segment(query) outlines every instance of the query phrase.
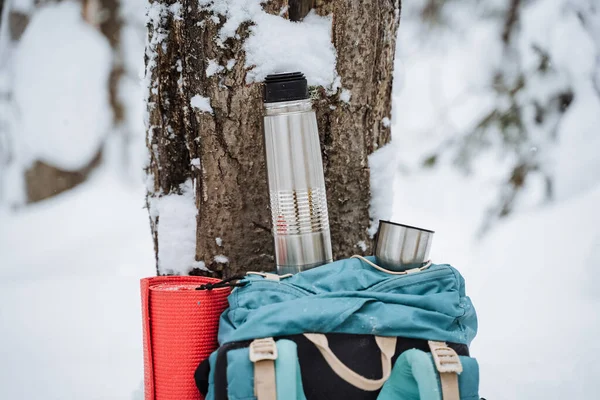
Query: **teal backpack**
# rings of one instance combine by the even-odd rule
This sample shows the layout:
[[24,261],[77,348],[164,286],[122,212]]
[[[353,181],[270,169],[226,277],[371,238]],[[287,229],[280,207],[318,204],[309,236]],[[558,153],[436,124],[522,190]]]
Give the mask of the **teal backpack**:
[[229,295],[229,308],[222,314],[219,329],[219,349],[197,368],[195,379],[198,387],[207,400],[290,400],[353,399],[444,400],[478,400],[479,369],[476,360],[470,357],[468,347],[477,332],[477,317],[470,299],[466,296],[464,278],[450,265],[430,265],[400,274],[389,274],[373,267],[374,257],[361,257],[342,260],[290,276],[250,272]]

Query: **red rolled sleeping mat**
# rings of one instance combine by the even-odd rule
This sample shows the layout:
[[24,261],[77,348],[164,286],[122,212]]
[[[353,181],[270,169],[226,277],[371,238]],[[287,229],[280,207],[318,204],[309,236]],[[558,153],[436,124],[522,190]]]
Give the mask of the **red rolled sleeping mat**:
[[217,336],[219,317],[228,305],[227,297],[232,289],[222,288],[210,290],[196,290],[201,284],[221,282],[217,279],[204,277],[182,276],[160,276],[141,280],[144,356],[144,374],[145,400],[202,400],[194,381],[194,372],[201,361],[207,358],[217,347]]

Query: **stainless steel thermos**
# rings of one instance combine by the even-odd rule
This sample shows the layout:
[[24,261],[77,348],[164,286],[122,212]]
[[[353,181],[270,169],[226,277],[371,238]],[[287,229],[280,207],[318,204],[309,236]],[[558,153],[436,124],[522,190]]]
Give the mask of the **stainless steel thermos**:
[[273,232],[277,270],[279,274],[300,272],[332,261],[332,254],[325,184],[321,152],[316,118],[308,92],[307,81],[301,72],[267,75],[264,87],[264,135]]

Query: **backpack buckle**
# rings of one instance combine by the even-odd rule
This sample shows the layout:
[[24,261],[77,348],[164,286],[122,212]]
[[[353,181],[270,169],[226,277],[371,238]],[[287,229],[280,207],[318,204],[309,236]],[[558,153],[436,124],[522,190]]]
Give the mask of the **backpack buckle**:
[[463,370],[458,354],[444,342],[428,341],[428,342],[435,365],[439,373],[453,373],[460,374]]
[[259,361],[268,360],[276,360],[278,356],[277,348],[276,343],[272,337],[257,339],[253,340],[249,347],[249,358],[251,362],[255,363]]

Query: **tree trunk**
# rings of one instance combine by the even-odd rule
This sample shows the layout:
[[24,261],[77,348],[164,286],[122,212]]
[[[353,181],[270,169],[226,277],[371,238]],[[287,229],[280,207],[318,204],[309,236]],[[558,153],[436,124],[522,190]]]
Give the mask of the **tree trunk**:
[[57,167],[38,160],[29,169],[25,171],[25,176],[27,203],[33,203],[46,199],[71,189],[85,181],[93,170],[99,165],[102,160],[102,152],[98,151],[96,155],[87,165],[80,169],[75,171],[64,170]]
[[[115,59],[109,82],[109,98],[113,111],[113,122],[116,127],[124,120],[124,107],[118,96],[118,88],[119,80],[124,71],[121,60],[120,47],[120,37],[122,22],[119,12],[119,0],[81,0],[82,6],[82,16],[86,22],[100,30],[107,38],[115,54]],[[65,170],[38,160],[25,171],[25,178],[26,202],[31,203],[43,200],[68,190],[84,182],[92,171],[100,164],[102,157],[102,149],[86,165],[78,170]],[[11,42],[18,42],[26,29],[31,15],[10,10],[8,17],[10,38]],[[36,7],[44,5],[46,1],[36,1]]]
[[[147,199],[155,245],[158,274],[179,271],[202,274],[202,265],[210,268],[214,275],[227,277],[248,270],[273,270],[274,263],[263,145],[261,84],[246,84],[244,41],[248,38],[250,22],[241,24],[236,35],[220,47],[214,40],[225,19],[198,8],[198,1],[184,0],[180,8],[171,0],[155,0],[150,6],[148,43],[146,51],[146,79],[149,87],[148,94],[147,143],[150,155],[147,172],[150,179]],[[337,51],[337,71],[345,88],[352,93],[349,103],[340,99],[340,91],[328,95],[323,88],[316,91],[314,103],[317,114],[323,154],[334,257],[338,259],[362,252],[362,242],[371,248],[369,209],[370,196],[368,154],[390,141],[390,131],[385,118],[390,116],[393,60],[399,16],[399,1],[363,0],[310,1],[320,15],[333,15],[333,43]],[[170,237],[161,237],[161,218],[167,218],[156,205],[164,195],[185,195],[186,182],[194,182],[197,213],[194,257],[184,261],[185,265],[167,265],[172,260],[161,257],[179,245]],[[190,100],[197,95],[209,98],[213,114],[190,107]],[[210,76],[205,73],[209,60],[215,60],[220,66],[231,65],[230,59],[235,59],[235,65]],[[267,2],[266,10],[278,15],[288,0]],[[290,11],[302,17],[306,10],[302,4],[289,0]]]
[[[123,21],[120,10],[120,0],[83,0],[84,10],[84,18],[89,23],[97,27],[108,40],[114,53],[113,66],[109,80],[109,98],[113,114],[113,122],[115,126],[119,126],[125,119],[125,109],[123,104],[119,97],[119,82],[124,73],[123,60],[123,56],[121,46],[121,32],[123,25]],[[86,19],[85,10],[91,8],[91,15]],[[90,8],[90,4],[98,4]]]

